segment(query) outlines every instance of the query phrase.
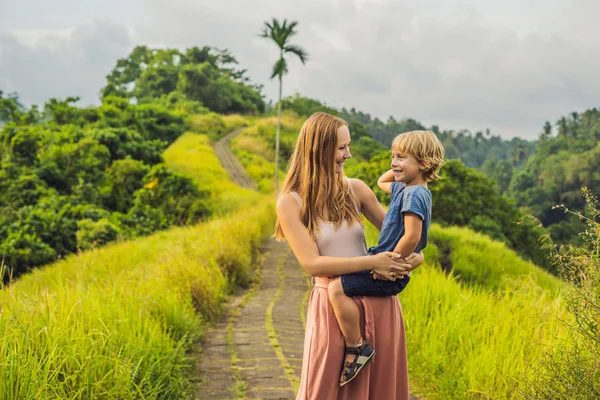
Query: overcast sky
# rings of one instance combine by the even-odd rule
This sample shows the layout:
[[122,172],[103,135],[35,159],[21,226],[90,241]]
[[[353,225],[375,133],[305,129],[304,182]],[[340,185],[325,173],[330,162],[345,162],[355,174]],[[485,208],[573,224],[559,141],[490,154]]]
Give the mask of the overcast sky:
[[336,107],[354,107],[385,120],[392,114],[396,119],[414,118],[428,126],[436,124],[445,129],[490,130],[504,137],[536,138],[546,120],[554,122],[564,115],[598,106],[600,101],[600,0],[429,0],[170,0],[0,0],[0,90],[18,93],[26,104],[41,104],[51,97],[80,96],[82,105],[97,104],[99,91],[118,58],[125,57],[136,44],[145,44],[154,47],[182,48],[205,45],[230,49],[254,82],[264,84],[267,99],[276,99],[277,83],[269,80],[272,66],[278,54],[274,44],[257,37],[265,20],[275,17],[299,21],[298,34],[293,41],[309,52],[310,60],[304,67],[296,60],[290,61],[290,73],[284,79],[284,96],[297,92]]

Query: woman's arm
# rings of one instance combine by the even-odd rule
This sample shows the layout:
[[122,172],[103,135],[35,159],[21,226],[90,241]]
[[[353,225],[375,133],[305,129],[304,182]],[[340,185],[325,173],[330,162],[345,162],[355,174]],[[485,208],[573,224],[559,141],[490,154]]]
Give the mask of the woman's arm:
[[[400,267],[404,271],[401,273],[393,272],[389,275],[395,278],[407,275],[412,271],[420,266],[424,261],[424,255],[422,251],[418,253],[411,253],[408,257],[397,260],[401,263]],[[378,274],[373,274],[375,279],[378,279]]]
[[380,231],[386,212],[377,199],[374,193],[369,186],[359,179],[350,179],[350,183],[360,204],[361,211],[366,218],[370,222]]
[[396,254],[389,252],[382,253],[375,256],[347,257],[349,258],[320,256],[316,244],[311,239],[300,217],[301,213],[300,207],[292,195],[287,193],[281,195],[278,200],[276,206],[277,217],[285,237],[301,265],[310,276],[336,276],[371,269],[386,277],[391,277],[390,273],[400,274],[405,273],[405,269],[400,267],[401,263],[391,258]]

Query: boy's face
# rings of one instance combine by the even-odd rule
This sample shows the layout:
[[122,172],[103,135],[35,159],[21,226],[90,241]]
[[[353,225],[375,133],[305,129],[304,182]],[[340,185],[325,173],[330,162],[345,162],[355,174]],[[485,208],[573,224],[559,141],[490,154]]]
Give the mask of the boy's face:
[[395,149],[392,149],[392,158],[391,165],[394,175],[395,181],[404,183],[407,185],[419,183],[422,183],[423,177],[421,169],[421,165],[417,159],[407,154],[401,152]]

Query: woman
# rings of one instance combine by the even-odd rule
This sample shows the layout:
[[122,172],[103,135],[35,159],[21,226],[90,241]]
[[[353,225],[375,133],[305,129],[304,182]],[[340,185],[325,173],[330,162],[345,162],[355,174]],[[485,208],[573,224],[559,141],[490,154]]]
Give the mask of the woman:
[[360,180],[346,178],[343,173],[344,162],[350,157],[350,135],[346,121],[325,113],[317,113],[309,117],[301,129],[277,206],[276,238],[287,240],[302,267],[313,277],[314,287],[311,293],[308,308],[301,382],[297,400],[314,399],[395,399],[408,399],[408,375],[405,336],[402,312],[397,297],[363,297],[354,299],[361,310],[362,334],[378,354],[351,383],[343,387],[339,387],[339,378],[344,357],[344,341],[327,295],[329,277],[370,269],[391,280],[405,274],[423,262],[422,253],[414,257],[408,263],[395,259],[395,254],[389,252],[367,257],[363,226],[360,222],[360,212],[380,230],[385,213],[371,189]]

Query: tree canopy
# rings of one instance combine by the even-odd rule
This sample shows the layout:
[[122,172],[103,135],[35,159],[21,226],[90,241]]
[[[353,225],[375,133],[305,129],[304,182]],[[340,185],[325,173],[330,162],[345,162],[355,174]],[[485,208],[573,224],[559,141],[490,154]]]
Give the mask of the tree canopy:
[[172,49],[151,49],[145,46],[136,46],[128,57],[119,59],[115,67],[107,76],[107,84],[101,91],[102,97],[115,96],[135,100],[139,104],[154,102],[175,92],[182,94],[186,99],[196,101],[210,110],[219,113],[239,113],[256,114],[264,112],[265,106],[261,86],[251,84],[245,70],[235,69],[239,62],[226,50],[216,50],[209,47],[193,47],[183,51]]
[[189,179],[170,172],[163,163],[162,151],[186,129],[186,122],[174,102],[172,110],[160,104],[133,105],[121,97],[107,96],[100,107],[76,108],[77,98],[49,99],[41,113],[36,109],[24,110],[14,98],[2,99],[2,109],[11,111],[9,121],[0,132],[0,254],[5,266],[12,269],[15,276],[65,255],[116,240],[149,233],[173,225],[192,223],[209,215],[206,193],[199,190]]

